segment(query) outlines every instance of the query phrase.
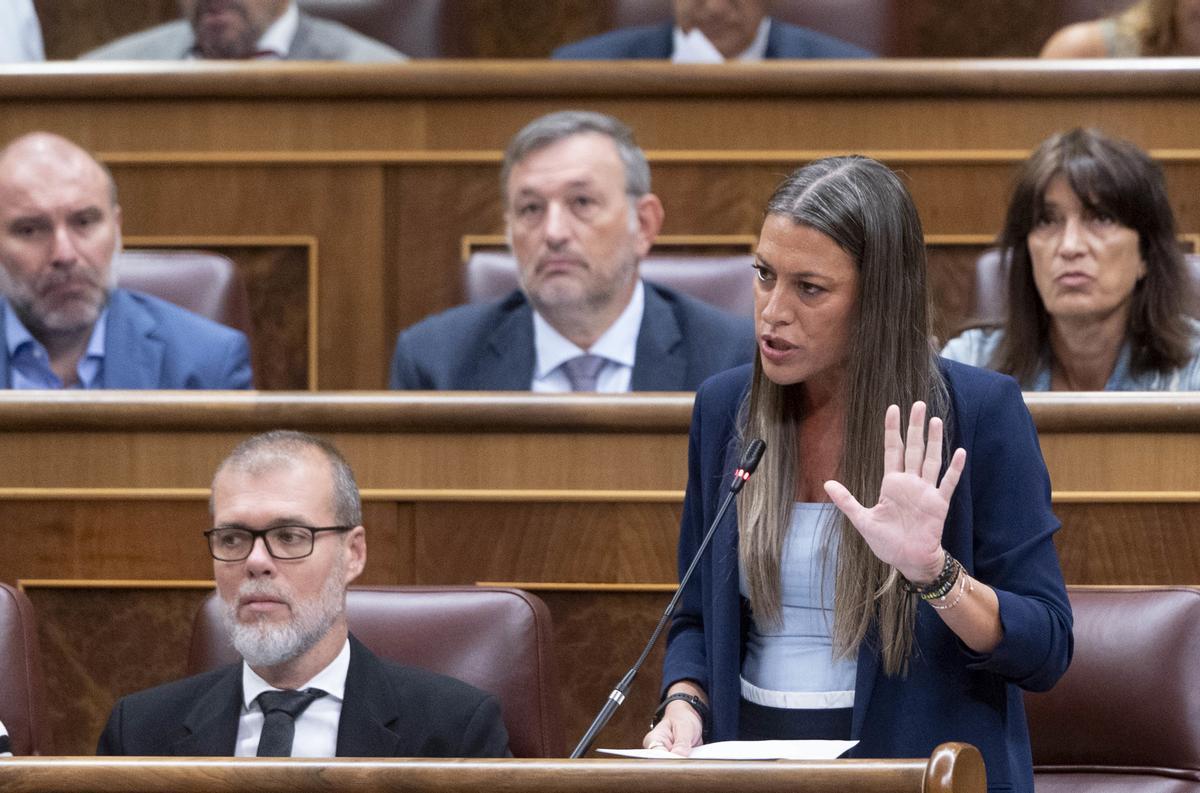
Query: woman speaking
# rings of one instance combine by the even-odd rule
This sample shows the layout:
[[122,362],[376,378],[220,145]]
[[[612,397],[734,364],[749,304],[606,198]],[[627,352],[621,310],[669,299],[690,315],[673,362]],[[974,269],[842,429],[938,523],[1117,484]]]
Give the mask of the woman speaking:
[[703,741],[738,739],[856,739],[856,757],[918,757],[945,741],[972,742],[984,755],[990,789],[1033,791],[1032,769],[1021,689],[1046,690],[1064,673],[1071,655],[1071,614],[1052,538],[1059,525],[1051,511],[1049,482],[1033,425],[1014,380],[937,358],[930,344],[923,232],[910,196],[892,171],[871,159],[847,157],[817,161],[793,173],[770,198],[756,253],[756,315],[759,353],[754,364],[712,377],[697,393],[690,432],[689,473],[679,548],[680,569],[687,565],[714,515],[742,446],[753,437],[767,441],[767,455],[719,527],[672,624],[664,668],[664,700],[644,744],[684,754]]

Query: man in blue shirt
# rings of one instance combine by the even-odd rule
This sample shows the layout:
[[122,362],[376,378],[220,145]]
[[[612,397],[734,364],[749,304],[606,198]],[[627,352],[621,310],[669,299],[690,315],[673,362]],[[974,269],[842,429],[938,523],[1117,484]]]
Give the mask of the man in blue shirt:
[[121,246],[121,212],[111,174],[88,153],[63,137],[47,133],[33,133],[16,139],[0,152],[0,388],[249,388],[251,379],[248,344],[244,335],[150,296],[115,288],[114,256]]

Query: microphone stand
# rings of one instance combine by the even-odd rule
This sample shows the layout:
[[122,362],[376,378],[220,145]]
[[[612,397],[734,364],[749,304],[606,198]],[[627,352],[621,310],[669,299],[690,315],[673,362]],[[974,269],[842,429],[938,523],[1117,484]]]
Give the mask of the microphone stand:
[[691,562],[681,579],[680,583],[658,622],[649,640],[636,661],[610,693],[604,705],[570,755],[570,759],[577,759],[590,750],[599,732],[605,727],[627,696],[628,690],[674,612],[684,590],[713,536],[717,527],[732,501],[756,468],[765,450],[765,443],[757,438],[748,444],[727,494]]

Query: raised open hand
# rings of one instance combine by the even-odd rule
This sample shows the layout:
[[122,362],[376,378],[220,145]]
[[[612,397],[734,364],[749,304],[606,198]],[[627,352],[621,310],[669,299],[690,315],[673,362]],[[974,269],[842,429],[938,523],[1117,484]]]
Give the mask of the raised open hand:
[[965,464],[966,454],[962,447],[956,450],[939,485],[937,480],[942,458],[943,422],[935,417],[929,421],[927,445],[924,438],[926,405],[917,401],[912,407],[906,437],[900,431],[900,408],[893,404],[887,409],[884,425],[884,471],[878,503],[870,509],[866,508],[839,482],[827,481],[824,486],[827,494],[857,529],[878,558],[896,568],[909,582],[922,583],[934,580],[940,572],[944,561],[941,539],[950,501]]

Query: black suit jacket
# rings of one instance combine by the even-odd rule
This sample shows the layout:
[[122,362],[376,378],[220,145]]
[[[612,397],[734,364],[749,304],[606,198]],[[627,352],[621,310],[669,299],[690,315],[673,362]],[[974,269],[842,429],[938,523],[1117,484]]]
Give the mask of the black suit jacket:
[[[395,389],[424,390],[530,390],[535,363],[533,309],[521,291],[515,291],[504,299],[491,303],[460,306],[423,320],[399,334],[392,362],[390,384]],[[652,283],[644,281],[645,307],[637,341],[631,384],[632,391],[692,391],[709,376],[752,360],[756,349],[751,319],[727,314],[707,304]]]
[[[351,635],[351,655],[337,739],[337,757],[508,757],[507,735],[496,698],[455,679],[379,659]],[[97,746],[98,755],[163,756],[234,756],[242,696],[242,667],[239,663],[126,696],[117,702]]]

